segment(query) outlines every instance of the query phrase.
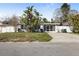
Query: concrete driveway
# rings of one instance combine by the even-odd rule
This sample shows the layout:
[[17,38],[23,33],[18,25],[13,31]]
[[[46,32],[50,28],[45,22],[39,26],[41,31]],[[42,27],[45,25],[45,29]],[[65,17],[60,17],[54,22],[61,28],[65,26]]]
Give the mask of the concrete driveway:
[[0,56],[79,56],[79,43],[43,43],[45,42],[37,43],[28,43],[24,42],[14,43],[11,42],[3,43],[0,42]]
[[79,42],[79,35],[77,34],[64,33],[57,33],[50,31],[51,32],[46,32],[52,37],[54,38],[50,41],[53,42]]

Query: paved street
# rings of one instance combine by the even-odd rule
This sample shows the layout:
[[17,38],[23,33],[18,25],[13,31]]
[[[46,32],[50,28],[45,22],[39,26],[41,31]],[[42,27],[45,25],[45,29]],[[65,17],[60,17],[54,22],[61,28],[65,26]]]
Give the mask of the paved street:
[[71,55],[76,56],[74,55],[78,56],[77,55],[79,56],[79,43],[14,43],[8,42],[10,43],[0,43],[0,56],[73,56]]

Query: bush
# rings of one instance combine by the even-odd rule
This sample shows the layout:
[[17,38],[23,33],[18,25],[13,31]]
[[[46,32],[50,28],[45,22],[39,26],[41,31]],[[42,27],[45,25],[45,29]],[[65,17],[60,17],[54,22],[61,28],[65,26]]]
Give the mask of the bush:
[[76,15],[72,17],[70,17],[71,22],[73,27],[73,32],[75,33],[79,33],[79,14]]
[[61,32],[66,33],[67,33],[67,30],[66,29],[62,29]]

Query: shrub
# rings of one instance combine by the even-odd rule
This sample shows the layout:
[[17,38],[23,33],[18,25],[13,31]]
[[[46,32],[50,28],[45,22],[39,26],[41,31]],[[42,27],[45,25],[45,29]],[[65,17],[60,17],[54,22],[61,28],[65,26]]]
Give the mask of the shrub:
[[61,32],[66,33],[67,33],[67,30],[66,29],[62,29]]
[[70,18],[73,28],[73,32],[75,33],[79,33],[79,14],[76,15]]

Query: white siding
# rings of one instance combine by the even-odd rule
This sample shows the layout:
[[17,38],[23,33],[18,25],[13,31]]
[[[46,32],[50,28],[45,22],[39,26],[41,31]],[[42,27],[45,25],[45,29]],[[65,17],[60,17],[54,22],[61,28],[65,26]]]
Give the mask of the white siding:
[[72,32],[70,27],[68,26],[55,26],[55,32],[61,32],[62,29],[66,29],[68,33],[69,32]]
[[18,32],[18,29],[21,29],[21,25],[18,25],[16,28],[16,32]]
[[15,28],[12,26],[3,26],[1,27],[0,28],[0,33],[11,32],[15,32]]

